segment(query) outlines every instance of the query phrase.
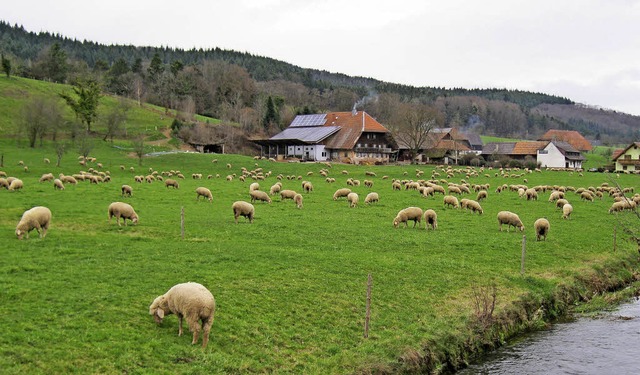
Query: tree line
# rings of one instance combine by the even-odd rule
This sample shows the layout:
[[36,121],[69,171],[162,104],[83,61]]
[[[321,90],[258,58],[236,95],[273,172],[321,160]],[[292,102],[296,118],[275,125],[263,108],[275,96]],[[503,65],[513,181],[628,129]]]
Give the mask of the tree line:
[[[140,47],[128,45],[103,45],[89,41],[81,41],[46,32],[30,32],[19,26],[0,21],[0,49],[4,74],[63,83],[95,82],[103,92],[132,99],[139,103],[146,102],[179,111],[183,123],[193,123],[195,113],[239,124],[248,135],[270,135],[287,126],[297,114],[352,110],[355,104],[366,99],[360,107],[391,128],[401,129],[408,125],[408,111],[433,114],[429,121],[439,126],[454,127],[487,135],[521,138],[535,137],[550,128],[570,128],[579,121],[553,116],[538,109],[541,105],[561,107],[574,105],[570,99],[539,93],[502,89],[475,89],[427,87],[416,87],[379,81],[372,78],[357,77],[300,67],[270,58],[219,48],[186,50],[163,47]],[[589,136],[594,136],[599,126],[582,126]]]

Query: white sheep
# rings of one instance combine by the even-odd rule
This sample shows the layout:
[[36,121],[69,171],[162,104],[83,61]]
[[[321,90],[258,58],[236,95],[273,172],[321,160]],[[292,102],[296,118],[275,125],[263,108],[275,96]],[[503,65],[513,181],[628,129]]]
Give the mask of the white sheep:
[[235,223],[238,224],[238,217],[241,216],[248,218],[251,224],[253,221],[255,210],[254,206],[252,204],[245,201],[237,201],[232,204],[232,208],[234,215]]
[[539,218],[534,222],[534,226],[536,234],[536,238],[538,242],[539,241],[540,241],[542,237],[546,242],[546,238],[550,228],[550,224],[548,220],[544,218]]
[[[21,190],[23,187],[23,181],[19,179],[16,178],[10,182],[8,189],[10,191],[14,191]],[[9,181],[9,179],[6,180]]]
[[349,207],[353,208],[357,206],[359,199],[359,195],[356,193],[354,192],[350,192],[347,197],[347,201],[350,203]]
[[131,197],[132,195],[132,187],[129,185],[124,184],[124,185],[121,186],[121,196],[127,196]]
[[65,188],[61,180],[59,179],[54,179],[53,183],[54,189],[61,190],[65,190]]
[[408,227],[408,221],[413,219],[414,223],[414,229],[418,224],[418,228],[421,221],[423,214],[422,208],[417,207],[409,207],[399,211],[393,222],[394,227],[397,228],[400,223],[405,223],[405,227]]
[[304,183],[302,187],[304,192],[308,192],[306,193],[312,192],[314,188],[312,183],[308,181]]
[[62,176],[60,176],[60,180],[64,183],[75,185],[77,184],[77,180],[72,176],[68,176],[64,175]]
[[279,183],[277,183],[272,186],[271,185],[270,191],[270,195],[275,195],[275,194],[280,192],[281,190],[281,184]]
[[373,203],[375,202],[379,202],[379,197],[378,193],[374,192],[369,192],[365,198],[365,204]]
[[204,187],[199,187],[195,189],[196,195],[196,200],[198,201],[200,197],[204,197],[202,198],[209,200],[209,202],[212,202],[213,196],[212,198],[212,193],[208,188]]
[[473,213],[477,212],[481,215],[483,214],[483,210],[479,202],[472,200],[468,200],[467,203],[467,208]]
[[573,209],[572,205],[567,203],[567,204],[564,205],[562,209],[563,211],[563,219],[570,219],[570,216],[573,210]]
[[337,190],[336,191],[333,196],[333,200],[337,200],[337,199],[342,197],[346,197],[351,193],[351,189],[347,188],[341,188]]
[[300,194],[296,194],[293,199],[296,204],[297,208],[299,208],[299,209],[303,207],[303,196]]
[[295,195],[297,194],[295,191],[291,190],[283,190],[281,191],[280,192],[281,200],[288,199],[294,199]]
[[431,209],[427,209],[424,213],[425,226],[425,230],[428,230],[429,226],[431,226],[433,230],[437,230],[437,215],[435,211]]
[[7,180],[6,178],[0,177],[0,188],[3,188],[8,189],[10,184]]
[[46,207],[40,206],[36,206],[24,212],[16,228],[15,233],[20,241],[26,233],[27,240],[29,237],[29,232],[34,229],[38,232],[40,238],[44,238],[49,227],[52,215],[50,210]]
[[39,180],[40,183],[45,182],[51,181],[55,178],[54,177],[52,173],[46,173],[48,174],[43,174]]
[[115,216],[118,226],[121,226],[120,221],[121,217],[126,227],[127,225],[126,219],[130,219],[132,223],[137,224],[139,220],[139,218],[132,206],[126,203],[120,202],[114,202],[109,205],[108,210],[108,214],[109,222],[111,222],[111,218]]
[[454,208],[459,208],[459,206],[458,199],[455,197],[450,195],[446,195],[443,200],[444,201],[444,205],[445,207],[448,205],[452,206]]
[[524,231],[524,226],[518,215],[514,213],[507,211],[500,211],[497,216],[498,221],[500,226],[500,231],[502,231],[502,225],[507,223],[508,227],[507,230],[509,232],[511,226],[513,226],[520,229],[520,231]]
[[161,324],[165,315],[176,314],[179,320],[179,330],[178,335],[181,336],[183,332],[182,327],[183,318],[185,319],[189,328],[193,333],[192,345],[197,343],[199,339],[200,331],[204,332],[203,333],[202,347],[205,348],[208,344],[210,332],[214,319],[216,305],[215,300],[211,292],[201,284],[193,282],[188,282],[175,285],[164,294],[156,298],[149,307],[149,314],[153,316],[157,324]]
[[251,201],[252,202],[257,201],[255,200],[263,201],[268,203],[272,203],[271,199],[267,193],[259,190],[252,190],[254,191],[250,191]]
[[175,189],[179,189],[179,184],[176,180],[172,179],[169,179],[165,180],[165,187],[167,188],[172,187]]
[[257,190],[261,189],[260,188],[260,187],[259,183],[255,182],[251,184],[250,183],[249,190],[251,192]]
[[476,200],[479,202],[487,198],[488,194],[486,190],[480,190],[477,195]]

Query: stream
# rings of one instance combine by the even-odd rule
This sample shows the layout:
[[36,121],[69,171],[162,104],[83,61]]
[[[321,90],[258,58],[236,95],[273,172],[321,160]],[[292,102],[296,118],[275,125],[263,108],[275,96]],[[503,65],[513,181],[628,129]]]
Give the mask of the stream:
[[616,310],[602,313],[595,318],[581,317],[569,322],[553,324],[550,329],[526,335],[523,339],[511,345],[506,346],[484,357],[481,362],[474,364],[456,374],[582,374],[613,374],[617,375],[640,374],[640,301],[635,300],[619,306]]

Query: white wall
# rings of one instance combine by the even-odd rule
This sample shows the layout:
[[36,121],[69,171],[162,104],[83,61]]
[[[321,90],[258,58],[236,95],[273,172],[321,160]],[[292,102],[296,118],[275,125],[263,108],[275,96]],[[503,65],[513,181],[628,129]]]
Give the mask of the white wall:
[[560,151],[551,141],[544,149],[538,150],[537,157],[537,161],[542,167],[557,168],[564,168],[566,167],[564,155]]
[[[325,149],[325,145],[291,145],[287,147],[287,155],[294,156],[304,158],[308,156],[308,160],[324,161],[328,159],[329,156]],[[323,152],[325,154],[323,157]]]

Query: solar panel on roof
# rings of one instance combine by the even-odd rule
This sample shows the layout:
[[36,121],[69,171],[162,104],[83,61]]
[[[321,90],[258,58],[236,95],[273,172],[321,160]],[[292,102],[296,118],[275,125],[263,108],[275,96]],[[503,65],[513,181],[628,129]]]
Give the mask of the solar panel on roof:
[[290,125],[290,127],[302,127],[321,126],[325,124],[326,120],[326,114],[315,114],[311,115],[297,115],[294,119]]

